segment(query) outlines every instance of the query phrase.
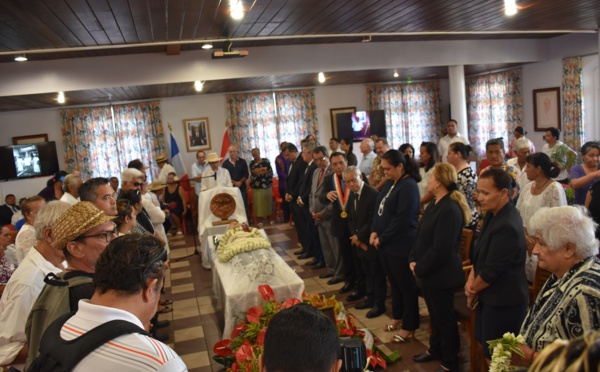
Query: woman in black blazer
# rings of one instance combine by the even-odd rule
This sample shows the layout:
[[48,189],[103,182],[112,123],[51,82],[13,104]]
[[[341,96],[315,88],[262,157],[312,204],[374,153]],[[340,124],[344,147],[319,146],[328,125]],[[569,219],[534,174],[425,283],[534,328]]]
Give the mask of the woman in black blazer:
[[465,293],[468,297],[468,306],[472,309],[477,308],[477,315],[475,331],[478,342],[482,345],[485,357],[490,359],[487,341],[501,338],[505,332],[518,333],[527,311],[528,301],[528,288],[525,274],[526,244],[522,220],[514,204],[509,202],[515,181],[502,169],[490,169],[480,175],[477,187],[478,201],[481,205],[482,211],[486,214],[480,234],[474,248],[473,259],[473,266],[465,287]]
[[412,159],[407,159],[397,150],[390,150],[382,156],[381,163],[385,176],[389,179],[384,185],[376,201],[374,218],[371,229],[370,244],[379,250],[381,262],[384,270],[390,281],[392,291],[392,307],[394,324],[387,326],[387,331],[395,330],[402,319],[402,328],[399,333],[393,337],[392,341],[398,343],[405,342],[413,337],[415,330],[419,328],[418,296],[415,279],[409,268],[408,257],[416,236],[416,230],[420,207],[420,199],[417,183],[420,179],[418,167]]
[[434,196],[434,200],[425,211],[418,225],[416,241],[410,256],[410,267],[415,277],[421,280],[424,297],[429,311],[431,323],[430,348],[424,353],[413,357],[414,362],[423,362],[433,360],[441,360],[441,369],[448,371],[458,370],[458,357],[460,342],[454,305],[455,290],[465,285],[459,248],[463,226],[471,220],[470,210],[464,195],[458,191],[456,183],[457,177],[455,167],[447,163],[442,163],[435,166],[429,180],[426,190]]

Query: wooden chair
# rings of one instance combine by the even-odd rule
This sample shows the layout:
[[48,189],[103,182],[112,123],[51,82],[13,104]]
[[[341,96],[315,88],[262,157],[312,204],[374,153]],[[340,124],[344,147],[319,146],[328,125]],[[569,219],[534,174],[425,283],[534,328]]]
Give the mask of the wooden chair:
[[552,274],[551,272],[544,269],[540,268],[538,263],[535,274],[533,284],[529,286],[529,291],[530,295],[529,300],[530,307],[534,303],[539,293],[544,285],[548,279]]
[[463,228],[462,233],[460,244],[460,252],[463,262],[463,267],[469,265],[470,265],[470,251],[474,234],[474,230]]

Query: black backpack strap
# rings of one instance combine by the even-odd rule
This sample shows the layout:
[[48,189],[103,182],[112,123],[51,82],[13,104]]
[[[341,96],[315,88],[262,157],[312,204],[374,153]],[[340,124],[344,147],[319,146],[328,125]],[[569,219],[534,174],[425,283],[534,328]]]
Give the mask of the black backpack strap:
[[76,312],[70,312],[56,319],[47,329],[42,338],[40,345],[40,355],[38,359],[44,357],[57,361],[65,370],[72,370],[81,360],[103,344],[125,334],[140,333],[144,335],[149,335],[145,330],[130,322],[123,320],[114,320],[100,325],[94,328],[82,335],[70,341],[66,341],[60,337],[60,332],[63,326]]

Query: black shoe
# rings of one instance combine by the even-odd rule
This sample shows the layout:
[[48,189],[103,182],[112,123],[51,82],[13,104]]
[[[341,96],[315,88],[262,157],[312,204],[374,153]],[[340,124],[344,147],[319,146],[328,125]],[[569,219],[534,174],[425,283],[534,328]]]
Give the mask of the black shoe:
[[367,311],[366,317],[370,319],[373,318],[377,317],[385,313],[386,312],[386,308],[384,307],[374,306],[368,313]]
[[163,320],[161,321],[157,321],[155,325],[154,323],[154,328],[161,328],[168,327],[169,325],[169,321],[167,320]]
[[413,361],[417,363],[425,363],[427,362],[439,360],[439,358],[437,358],[431,355],[426,352],[420,354],[412,356]]
[[347,301],[351,302],[359,300],[363,298],[364,296],[365,295],[361,292],[357,291],[353,291],[346,299]]
[[344,280],[337,278],[333,278],[328,281],[327,282],[328,285],[334,285],[342,282]]
[[360,303],[355,306],[355,309],[361,310],[364,309],[369,309],[373,307],[373,303],[367,300],[364,300],[366,301]]
[[323,262],[319,262],[311,267],[313,268],[311,269],[321,269],[325,267],[325,264]]
[[314,259],[304,264],[312,266],[314,265],[317,265],[319,262],[315,257]]
[[307,252],[303,249],[300,250],[292,253],[294,253],[294,255],[302,255],[306,253]]
[[157,340],[163,342],[167,341],[169,339],[169,335],[166,333],[159,333],[157,332],[153,334],[152,337]]
[[339,293],[342,294],[347,293],[353,290],[354,288],[354,284],[351,282],[346,282],[346,284],[340,289]]
[[323,279],[328,278],[332,278],[334,275],[330,273],[327,273],[319,275],[319,278]]
[[315,256],[309,253],[305,253],[297,257],[300,259],[305,259],[312,258]]

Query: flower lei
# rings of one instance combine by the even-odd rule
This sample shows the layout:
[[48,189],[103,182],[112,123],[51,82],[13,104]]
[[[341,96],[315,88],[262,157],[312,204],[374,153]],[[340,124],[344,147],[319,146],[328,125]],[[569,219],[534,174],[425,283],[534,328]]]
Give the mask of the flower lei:
[[263,353],[265,333],[269,323],[273,316],[281,310],[288,308],[302,302],[312,305],[325,311],[333,309],[339,336],[344,337],[355,337],[360,338],[368,334],[370,338],[369,342],[364,341],[367,345],[367,357],[372,368],[378,366],[385,369],[388,363],[392,363],[401,357],[397,350],[387,356],[375,346],[372,346],[372,336],[368,330],[358,330],[355,325],[356,319],[350,314],[346,312],[342,303],[336,300],[334,296],[328,298],[318,294],[307,295],[303,292],[303,301],[295,298],[288,299],[281,304],[273,300],[275,296],[271,286],[264,284],[258,287],[260,293],[265,302],[261,305],[250,308],[245,315],[245,319],[236,325],[229,339],[225,339],[216,343],[213,348],[215,355],[213,359],[226,367],[228,372],[259,372],[258,358]]
[[525,338],[521,335],[516,336],[512,333],[507,332],[499,339],[488,341],[490,353],[492,354],[492,358],[489,371],[492,372],[505,372],[511,370],[511,361],[512,353],[516,353],[521,356],[524,356],[524,352],[517,347],[520,345],[525,345]]
[[220,262],[227,262],[237,254],[252,251],[259,249],[266,249],[272,247],[269,242],[257,228],[251,228],[249,232],[244,231],[240,226],[225,232],[218,242],[217,251],[218,257]]

